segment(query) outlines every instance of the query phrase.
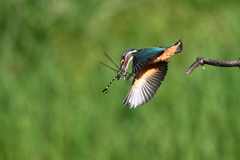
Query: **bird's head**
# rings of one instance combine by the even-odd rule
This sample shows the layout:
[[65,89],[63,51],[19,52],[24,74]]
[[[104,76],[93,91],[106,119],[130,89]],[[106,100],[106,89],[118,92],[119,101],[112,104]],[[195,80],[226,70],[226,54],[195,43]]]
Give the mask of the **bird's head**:
[[128,67],[128,66],[131,61],[132,61],[135,54],[138,50],[136,49],[128,48],[130,49],[126,49],[122,54],[120,62],[120,68],[122,71],[123,69],[126,75]]

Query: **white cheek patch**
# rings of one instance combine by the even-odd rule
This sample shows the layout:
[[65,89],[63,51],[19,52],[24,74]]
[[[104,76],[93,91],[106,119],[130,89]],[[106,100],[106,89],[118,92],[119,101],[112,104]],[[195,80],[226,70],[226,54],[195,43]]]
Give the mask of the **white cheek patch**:
[[125,74],[127,72],[128,68],[128,67],[130,63],[133,59],[133,56],[131,56],[127,63],[125,70]]
[[124,61],[125,60],[121,60],[121,65],[123,65]]
[[130,63],[133,59],[134,56],[132,54],[131,57],[128,59],[129,54],[137,52],[139,50],[132,50],[134,51],[129,51],[125,56],[125,61],[123,61],[128,63],[125,64],[124,75],[124,81],[125,79],[127,74],[128,68],[128,67]]
[[133,59],[133,56],[131,56],[129,60],[127,62],[126,66],[124,70],[124,80],[126,80],[127,70],[128,72],[128,67],[130,63]]

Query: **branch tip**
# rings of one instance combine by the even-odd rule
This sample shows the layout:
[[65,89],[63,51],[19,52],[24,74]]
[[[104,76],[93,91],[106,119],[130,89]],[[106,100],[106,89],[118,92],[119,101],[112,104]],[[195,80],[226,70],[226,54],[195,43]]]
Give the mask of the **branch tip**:
[[238,60],[232,61],[222,61],[218,60],[206,59],[201,57],[197,57],[196,60],[189,68],[185,73],[186,75],[187,73],[187,75],[192,73],[194,70],[196,68],[201,65],[204,70],[205,70],[204,64],[215,66],[224,67],[239,67],[240,69],[240,57]]

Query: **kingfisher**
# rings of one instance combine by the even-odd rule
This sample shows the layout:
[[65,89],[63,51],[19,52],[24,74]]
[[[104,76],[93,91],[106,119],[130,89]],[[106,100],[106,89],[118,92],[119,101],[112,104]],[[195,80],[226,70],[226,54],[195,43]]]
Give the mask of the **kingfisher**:
[[[135,108],[144,104],[148,102],[155,95],[157,90],[160,86],[166,75],[168,68],[168,59],[173,55],[178,53],[182,51],[183,47],[181,39],[174,44],[167,47],[153,47],[140,49],[136,49],[130,48],[125,50],[122,54],[120,61],[120,67],[117,66],[110,58],[107,54],[105,54],[114,64],[114,65],[118,67],[118,71],[102,63],[104,65],[116,71],[117,74],[112,80],[109,84],[102,92],[107,93],[110,86],[115,79],[119,80],[122,77],[124,77],[124,80],[128,80],[132,76],[134,76],[130,90],[123,101],[122,104],[131,108]],[[128,72],[128,69],[131,62],[131,72]]]

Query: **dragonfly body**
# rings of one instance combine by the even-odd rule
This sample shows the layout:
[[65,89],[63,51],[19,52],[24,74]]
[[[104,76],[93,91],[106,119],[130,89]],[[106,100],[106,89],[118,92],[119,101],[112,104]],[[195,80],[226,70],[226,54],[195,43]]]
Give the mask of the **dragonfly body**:
[[[132,69],[131,73],[134,77],[131,88],[123,102],[124,106],[129,106],[135,108],[138,106],[142,105],[150,100],[155,94],[157,90],[160,86],[162,81],[163,81],[168,69],[168,64],[167,60],[173,55],[182,51],[182,43],[180,39],[179,41],[168,47],[155,47],[140,49],[128,49],[124,51],[121,57],[120,63],[120,67],[117,75],[110,83],[110,84],[117,78],[118,80],[122,76],[126,77],[128,70],[130,62],[132,62]],[[109,85],[103,92],[107,91]]]

